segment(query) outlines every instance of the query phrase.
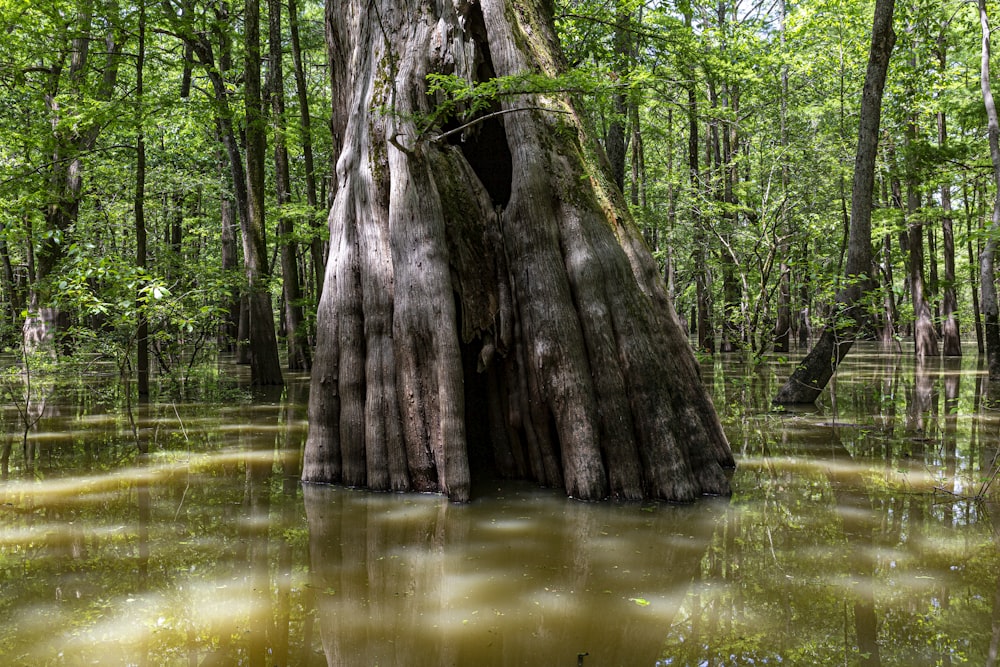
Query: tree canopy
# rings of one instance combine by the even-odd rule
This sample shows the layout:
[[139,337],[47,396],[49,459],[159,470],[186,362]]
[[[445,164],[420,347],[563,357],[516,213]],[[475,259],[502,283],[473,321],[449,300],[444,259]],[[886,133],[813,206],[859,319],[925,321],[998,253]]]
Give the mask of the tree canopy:
[[[277,339],[289,341],[286,363],[308,368],[326,257],[328,208],[340,185],[335,165],[348,119],[335,116],[331,88],[338,56],[328,52],[325,10],[316,0],[261,5],[253,23],[244,2],[173,0],[139,6],[108,0],[4,0],[0,5],[0,223],[0,335],[7,347],[56,340],[63,349],[95,349],[130,359],[138,347],[139,321],[146,322],[153,370],[167,375],[180,372],[199,356],[235,346],[253,363],[259,384],[281,381],[254,353],[255,326],[273,319]],[[486,115],[513,110],[526,95],[568,95],[601,148],[594,156],[638,222],[675,310],[701,353],[791,354],[788,340],[807,339],[813,325],[835,324],[836,295],[853,277],[846,274],[852,171],[874,3],[827,0],[776,3],[609,0],[558,0],[550,9],[563,55],[549,68],[465,78],[443,71],[423,82],[430,98],[410,107],[388,98],[374,116],[414,124],[426,139],[462,145],[465,138],[487,131]],[[875,174],[871,240],[873,262],[864,304],[871,314],[863,334],[893,345],[912,336],[922,318],[941,340],[940,354],[960,354],[962,337],[984,346],[980,314],[980,251],[990,238],[989,219],[995,193],[980,76],[982,49],[979,11],[966,3],[916,1],[896,5],[894,26],[898,39],[888,72]],[[136,216],[140,211],[148,237],[140,259]],[[246,167],[255,164],[250,197],[244,198]],[[137,168],[141,136],[144,168]],[[279,144],[288,159],[274,159]],[[983,4],[987,25],[993,7]]]

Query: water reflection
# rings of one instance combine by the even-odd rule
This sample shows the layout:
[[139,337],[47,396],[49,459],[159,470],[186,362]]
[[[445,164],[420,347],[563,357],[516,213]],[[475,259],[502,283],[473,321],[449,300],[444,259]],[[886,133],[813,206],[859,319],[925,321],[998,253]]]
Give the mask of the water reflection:
[[[736,495],[722,535],[737,537],[722,541],[721,569],[702,568],[705,590],[714,593],[706,603],[702,592],[687,601],[686,622],[671,632],[664,664],[805,664],[900,665],[988,664],[991,652],[1000,561],[986,503],[974,499],[989,464],[982,456],[984,432],[996,443],[996,414],[983,409],[976,358],[943,364],[935,359],[915,366],[910,355],[884,355],[864,345],[837,377],[837,387],[817,408],[784,415],[743,408],[745,392],[761,392],[760,387],[728,389],[728,426],[743,436]],[[771,377],[765,372],[756,385],[768,385]]]
[[330,665],[382,664],[405,665],[571,664],[584,653],[588,665],[616,664],[628,655],[628,663],[652,665],[661,653],[665,628],[669,628],[703,558],[720,506],[710,502],[699,508],[589,505],[567,500],[560,494],[507,484],[493,491],[492,497],[464,506],[453,506],[437,497],[395,497],[308,486],[304,490],[310,537],[312,583],[320,593],[316,606],[325,655]]
[[[584,665],[995,665],[1000,643],[1000,553],[995,536],[1000,510],[980,497],[1000,443],[1000,414],[984,396],[984,371],[973,357],[914,365],[911,353],[884,355],[876,347],[859,345],[839,370],[833,391],[808,410],[776,411],[768,401],[792,362],[774,358],[755,368],[719,356],[703,369],[739,459],[732,501],[708,501],[691,506],[585,504],[521,484],[481,481],[472,504],[454,507],[438,497],[382,495],[298,484],[307,378],[292,378],[286,393],[254,399],[135,406],[136,432],[105,392],[72,387],[54,392],[30,437],[40,456],[29,467],[15,448],[10,478],[0,489],[0,664],[367,665],[575,665],[581,655]],[[7,437],[19,437],[12,412],[2,412]],[[148,454],[138,454],[137,437],[147,444]]]

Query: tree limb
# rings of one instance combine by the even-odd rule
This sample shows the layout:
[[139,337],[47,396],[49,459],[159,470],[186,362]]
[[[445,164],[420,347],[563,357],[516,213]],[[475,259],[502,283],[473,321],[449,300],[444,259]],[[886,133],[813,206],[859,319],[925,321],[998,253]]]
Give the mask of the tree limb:
[[516,112],[525,111],[537,110],[555,113],[569,114],[569,111],[554,109],[538,106],[529,106],[502,110],[490,113],[476,118],[458,127],[432,137],[430,141],[436,143],[446,138],[462,131],[481,122],[503,115]]

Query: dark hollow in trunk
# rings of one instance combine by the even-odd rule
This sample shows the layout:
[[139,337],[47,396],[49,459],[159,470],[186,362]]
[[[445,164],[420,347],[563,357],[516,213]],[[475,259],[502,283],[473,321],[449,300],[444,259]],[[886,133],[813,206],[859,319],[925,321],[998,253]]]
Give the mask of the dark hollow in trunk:
[[441,492],[460,502],[470,497],[471,466],[488,465],[497,473],[563,488],[571,497],[689,501],[701,494],[729,493],[724,467],[733,465],[733,457],[653,259],[605,171],[570,101],[560,96],[527,95],[502,99],[490,115],[465,130],[441,137],[444,127],[460,127],[468,118],[447,119],[440,127],[424,131],[413,119],[431,110],[424,77],[431,72],[453,73],[473,81],[528,71],[557,72],[559,58],[545,3],[486,0],[477,4],[376,0],[326,14],[333,79],[334,116],[346,119],[337,167],[337,191],[330,214],[330,253],[319,310],[303,479],[379,489]]

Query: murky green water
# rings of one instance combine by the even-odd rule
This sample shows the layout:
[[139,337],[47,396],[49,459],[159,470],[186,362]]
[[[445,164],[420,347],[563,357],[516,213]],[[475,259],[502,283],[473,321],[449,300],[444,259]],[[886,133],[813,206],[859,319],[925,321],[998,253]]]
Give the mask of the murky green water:
[[1000,411],[988,409],[975,357],[915,369],[909,356],[882,355],[865,346],[855,349],[820,406],[807,412],[774,412],[767,401],[792,364],[775,359],[754,373],[727,359],[703,367],[739,459],[732,500],[709,499],[692,506],[585,504],[521,484],[480,481],[472,504],[452,507],[439,497],[382,495],[298,484],[298,456],[305,433],[305,377],[292,377],[286,393],[249,402],[229,393],[213,404],[165,404],[137,411],[137,429],[151,453],[139,458],[129,422],[95,379],[53,394],[32,438],[40,446],[37,464],[27,470],[21,457],[17,414],[10,406],[0,416],[6,436],[16,440],[11,477],[0,488],[0,665],[536,665],[605,667],[611,665],[986,665],[1000,648],[1000,554],[993,521],[1000,509],[976,500],[1000,443]]

